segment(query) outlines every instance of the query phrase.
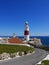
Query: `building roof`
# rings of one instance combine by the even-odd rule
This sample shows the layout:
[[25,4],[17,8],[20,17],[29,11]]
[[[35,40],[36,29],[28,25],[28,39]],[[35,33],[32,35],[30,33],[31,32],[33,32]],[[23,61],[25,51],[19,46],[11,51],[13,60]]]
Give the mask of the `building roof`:
[[13,38],[8,39],[8,43],[12,43],[23,44],[23,41],[20,39],[15,37],[11,37]]

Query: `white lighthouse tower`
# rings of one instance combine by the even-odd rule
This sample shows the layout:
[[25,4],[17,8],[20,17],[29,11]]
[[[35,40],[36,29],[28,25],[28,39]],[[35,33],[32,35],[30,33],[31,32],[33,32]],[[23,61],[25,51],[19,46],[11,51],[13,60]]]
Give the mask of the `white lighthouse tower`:
[[27,20],[25,23],[24,35],[25,40],[28,41],[29,41],[29,26]]

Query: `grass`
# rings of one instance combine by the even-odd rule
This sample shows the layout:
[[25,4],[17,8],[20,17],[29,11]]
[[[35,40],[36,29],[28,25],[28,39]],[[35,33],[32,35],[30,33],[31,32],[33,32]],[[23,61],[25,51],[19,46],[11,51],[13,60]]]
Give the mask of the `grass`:
[[39,65],[49,65],[49,60],[45,60],[40,63],[42,64],[36,64]]
[[47,51],[49,51],[49,46],[42,48],[43,49]]
[[32,48],[27,46],[17,45],[10,45],[4,44],[0,44],[0,54],[4,52],[9,53],[14,53],[20,51],[18,52],[23,52],[24,51],[29,52],[27,51],[33,52],[35,50]]

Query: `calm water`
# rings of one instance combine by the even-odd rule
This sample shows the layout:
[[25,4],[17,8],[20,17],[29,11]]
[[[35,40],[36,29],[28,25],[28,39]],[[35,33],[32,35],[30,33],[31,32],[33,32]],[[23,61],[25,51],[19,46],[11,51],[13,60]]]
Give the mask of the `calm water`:
[[[49,45],[49,36],[32,36],[29,38],[37,38],[41,39],[41,41],[43,45]],[[11,36],[0,36],[1,37],[7,37],[5,38],[9,37],[13,37]],[[20,38],[25,38],[22,36],[17,36]]]

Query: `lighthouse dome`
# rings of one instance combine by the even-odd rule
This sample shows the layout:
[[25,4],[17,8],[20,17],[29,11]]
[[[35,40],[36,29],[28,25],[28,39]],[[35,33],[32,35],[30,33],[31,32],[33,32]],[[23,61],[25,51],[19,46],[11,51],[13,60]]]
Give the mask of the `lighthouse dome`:
[[28,21],[26,21],[25,24],[25,31],[29,31]]
[[26,21],[25,24],[28,25],[28,21]]

